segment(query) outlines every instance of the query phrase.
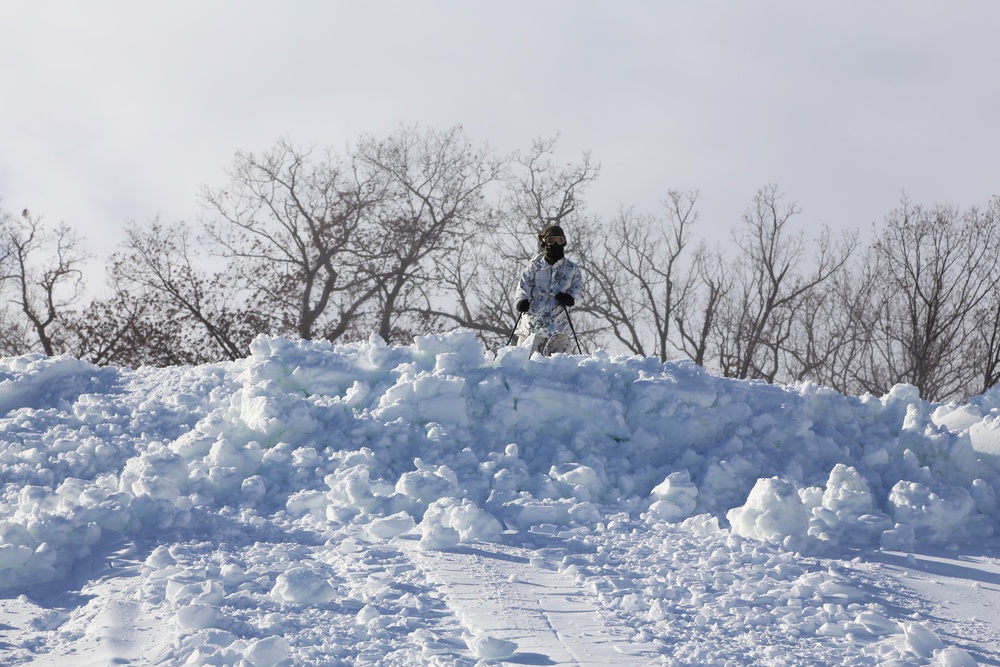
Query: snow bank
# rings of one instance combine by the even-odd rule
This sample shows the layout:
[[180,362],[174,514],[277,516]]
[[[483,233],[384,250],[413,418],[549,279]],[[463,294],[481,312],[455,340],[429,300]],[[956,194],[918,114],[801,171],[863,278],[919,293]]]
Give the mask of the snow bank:
[[[110,534],[150,535],[188,530],[216,539],[234,524],[252,530],[325,530],[360,524],[371,539],[387,541],[411,535],[426,549],[450,549],[469,542],[497,540],[505,529],[549,533],[599,525],[610,511],[629,513],[650,528],[707,515],[737,536],[814,554],[833,546],[909,548],[981,539],[997,532],[1000,397],[991,393],[962,406],[925,404],[910,387],[898,386],[885,396],[849,397],[812,385],[777,386],[715,378],[691,363],[609,355],[529,357],[520,347],[489,354],[470,332],[420,338],[411,346],[389,347],[378,339],[347,345],[259,337],[246,360],[187,369],[102,369],[71,359],[33,356],[0,360],[0,589],[19,591],[64,577]],[[350,582],[342,581],[328,564],[317,562],[268,572],[265,592],[275,605],[324,605],[349,597]],[[174,565],[161,555],[146,562],[150,578],[178,608],[176,622],[194,633],[220,625],[213,595],[159,582]],[[277,664],[289,650],[281,641],[262,638],[237,646],[239,655]],[[226,585],[246,585],[232,567]]]
[[[106,530],[135,531],[187,525],[197,508],[244,507],[343,522],[359,515],[378,517],[405,514],[426,533],[435,525],[457,529],[460,540],[491,539],[503,526],[527,529],[536,524],[575,525],[596,519],[593,503],[639,506],[654,520],[678,521],[703,512],[727,519],[739,535],[805,548],[815,543],[911,545],[975,539],[996,531],[997,468],[980,459],[970,434],[980,440],[1000,409],[931,406],[903,386],[884,397],[846,397],[812,385],[782,387],[714,378],[692,364],[610,356],[527,358],[524,349],[508,348],[494,359],[470,333],[421,338],[410,347],[388,347],[378,339],[346,346],[258,337],[247,360],[199,369],[136,372],[96,368],[75,360],[28,357],[4,360],[0,373],[4,488],[0,551],[0,585],[11,588],[49,580],[65,573]],[[402,529],[383,522],[372,529],[390,535]],[[179,395],[171,392],[178,383],[200,385]],[[162,388],[149,386],[151,377],[170,378]]]

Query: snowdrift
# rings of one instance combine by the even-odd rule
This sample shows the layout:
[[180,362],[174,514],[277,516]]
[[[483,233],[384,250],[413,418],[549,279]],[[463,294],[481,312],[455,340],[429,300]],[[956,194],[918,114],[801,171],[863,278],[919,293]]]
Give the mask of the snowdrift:
[[[186,535],[209,542],[233,541],[248,553],[278,533],[307,542],[335,526],[361,526],[373,541],[415,532],[424,550],[497,540],[507,530],[556,535],[610,527],[612,515],[655,532],[679,525],[713,544],[727,535],[783,553],[822,554],[836,547],[903,549],[977,541],[997,533],[1000,394],[986,394],[962,406],[922,402],[911,387],[898,386],[885,396],[848,397],[814,385],[777,386],[715,378],[691,363],[609,355],[529,357],[519,347],[488,353],[470,332],[419,338],[412,346],[390,347],[378,339],[343,345],[259,337],[245,360],[193,368],[101,369],[74,359],[30,356],[0,360],[0,589],[10,596],[76,574],[110,536]],[[220,627],[218,605],[230,592],[253,578],[244,566],[216,564],[214,585],[170,583],[182,556],[161,546],[144,561],[150,593],[176,605],[178,626],[191,631]],[[288,553],[265,553],[260,559],[291,563],[269,579],[261,595],[277,605],[321,605],[349,598],[326,565],[293,565]],[[260,636],[240,649],[276,664],[292,651],[285,640]],[[667,594],[637,597],[649,622],[668,621]],[[360,602],[350,611],[373,623],[379,614]],[[835,578],[818,578],[809,593],[836,588]]]

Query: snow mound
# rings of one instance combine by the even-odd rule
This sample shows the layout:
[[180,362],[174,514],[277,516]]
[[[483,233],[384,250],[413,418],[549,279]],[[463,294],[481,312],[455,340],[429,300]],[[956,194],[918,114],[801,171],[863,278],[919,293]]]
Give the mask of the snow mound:
[[[281,614],[304,614],[295,622],[310,628],[309,614],[350,619],[355,646],[378,641],[380,625],[416,617],[430,603],[349,569],[363,565],[368,549],[389,559],[394,541],[416,539],[423,550],[446,551],[501,541],[510,532],[553,539],[608,534],[627,524],[637,537],[682,525],[791,552],[820,555],[835,547],[908,549],[975,542],[996,535],[1000,520],[997,432],[1000,399],[989,393],[964,406],[926,404],[911,387],[898,386],[885,396],[847,396],[810,384],[776,386],[714,377],[691,363],[609,355],[532,357],[516,347],[489,353],[470,331],[419,338],[410,346],[389,346],[379,339],[342,345],[259,336],[246,359],[194,368],[103,369],[73,359],[30,356],[0,360],[0,590],[11,596],[87,572],[117,539],[147,546],[140,567],[145,592],[171,608],[173,622],[185,632],[174,654],[188,656],[200,645],[202,665],[238,658],[259,665],[304,660],[304,648],[279,639]],[[946,664],[965,664],[959,652],[943,649],[917,626],[901,629],[858,610],[830,615],[828,632],[902,633],[911,653]],[[652,582],[650,591],[626,602],[611,595],[607,604],[634,605],[654,624],[667,621],[671,594]],[[499,640],[475,639],[469,648],[481,659],[500,659],[517,649]],[[835,584],[804,580],[795,584],[818,595],[855,599]],[[348,661],[341,637],[309,649]],[[425,637],[423,652],[445,650]]]

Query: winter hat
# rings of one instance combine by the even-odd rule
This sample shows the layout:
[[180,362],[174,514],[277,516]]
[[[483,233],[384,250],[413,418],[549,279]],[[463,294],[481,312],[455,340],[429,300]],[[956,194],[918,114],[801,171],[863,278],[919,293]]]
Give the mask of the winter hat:
[[565,235],[561,227],[557,225],[549,225],[538,235],[539,244],[541,247],[545,247],[545,239],[551,236],[563,236],[565,239]]

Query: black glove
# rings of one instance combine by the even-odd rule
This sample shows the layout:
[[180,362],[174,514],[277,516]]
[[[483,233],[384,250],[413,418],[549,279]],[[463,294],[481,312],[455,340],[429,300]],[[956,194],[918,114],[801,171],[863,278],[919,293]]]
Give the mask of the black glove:
[[560,292],[555,295],[555,300],[558,304],[563,306],[570,307],[574,306],[575,302],[574,297],[566,293]]
[[524,313],[528,311],[530,307],[530,303],[528,299],[524,299],[519,301],[516,305],[516,310],[521,313]]

